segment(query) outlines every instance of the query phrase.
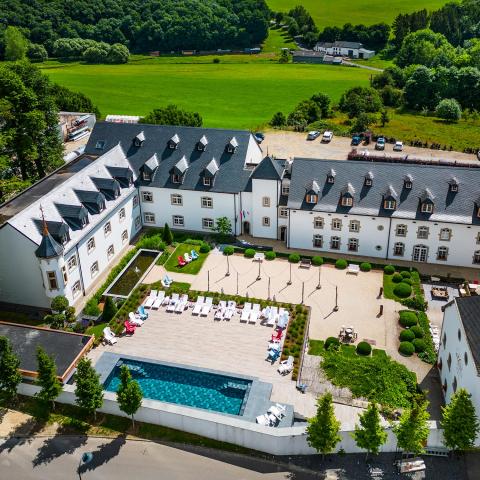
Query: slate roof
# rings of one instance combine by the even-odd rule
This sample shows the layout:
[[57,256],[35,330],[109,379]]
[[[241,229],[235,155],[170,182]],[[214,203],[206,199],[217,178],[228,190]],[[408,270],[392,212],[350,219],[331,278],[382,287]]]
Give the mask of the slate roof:
[[330,42],[319,42],[315,45],[318,47],[330,48],[333,47],[345,48],[358,49],[363,47],[363,44],[358,42],[340,41],[336,41],[332,43]]
[[480,375],[480,296],[473,296],[469,297],[461,297],[455,299],[460,316],[470,348],[478,372]]
[[283,172],[283,169],[279,163],[275,161],[270,157],[267,156],[261,161],[255,169],[252,175],[252,179],[273,180],[281,180]]
[[[215,129],[174,126],[165,126],[142,124],[126,124],[102,122],[97,122],[91,134],[85,150],[86,154],[101,155],[118,144],[122,146],[130,164],[137,174],[144,163],[156,153],[159,164],[150,182],[139,180],[140,185],[178,189],[233,193],[241,191],[248,191],[250,176],[252,172],[252,168],[245,168],[245,163],[249,161],[247,154],[249,142],[254,142],[254,148],[259,148],[248,131]],[[173,168],[184,155],[189,165],[181,184],[175,184],[171,182],[171,172]],[[203,186],[203,175],[212,158],[216,159],[219,169],[215,176],[214,186]],[[234,136],[239,145],[233,153],[228,153],[225,148]],[[141,147],[136,147],[133,140],[142,130],[146,138]],[[204,135],[208,140],[208,146],[205,151],[198,151],[197,144]],[[180,140],[176,149],[168,148],[168,143],[176,134]],[[95,149],[96,143],[102,140],[106,142],[103,150]]]
[[[428,165],[334,160],[322,160],[295,158],[292,167],[288,208],[373,216],[388,216],[400,218],[480,225],[480,219],[477,215],[476,201],[480,193],[480,168],[474,168]],[[353,207],[342,207],[339,203],[341,191],[349,182],[355,190]],[[319,199],[317,204],[309,204],[305,202],[306,186],[315,179],[319,186]],[[428,188],[435,204],[433,214],[423,213],[420,210],[420,200]],[[383,209],[383,197],[391,188],[397,195],[397,209],[392,211]],[[460,184],[458,192],[450,192],[448,183],[454,174]],[[369,172],[374,176],[372,186],[364,186],[365,175]],[[407,174],[411,176],[412,189],[404,189],[404,178]],[[327,175],[333,169],[336,173],[334,184],[326,183]]]
[[38,258],[42,258],[47,259],[59,256],[63,254],[63,246],[57,243],[54,239],[51,234],[47,231],[43,233],[41,242],[39,246],[35,251],[35,253]]

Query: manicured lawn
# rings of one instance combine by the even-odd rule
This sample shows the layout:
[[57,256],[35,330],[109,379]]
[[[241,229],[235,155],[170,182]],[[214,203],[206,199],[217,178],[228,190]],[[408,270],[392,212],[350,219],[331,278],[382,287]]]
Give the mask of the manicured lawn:
[[[246,57],[257,61],[252,63],[227,63],[223,56],[220,64],[208,63],[183,63],[192,60],[177,57],[163,58],[139,59],[125,65],[84,65],[77,63],[49,62],[41,68],[53,81],[86,94],[97,104],[104,116],[110,113],[144,115],[156,107],[172,103],[201,114],[206,127],[255,129],[267,123],[276,111],[290,112],[298,102],[317,92],[329,93],[333,101],[338,101],[344,90],[357,85],[368,85],[371,72],[367,70],[325,65],[280,64],[275,60],[268,60],[251,56],[232,56],[237,62]],[[183,60],[181,63],[166,63],[172,61]]]
[[406,13],[423,9],[424,8],[431,11],[437,9],[447,3],[445,0],[422,0],[418,2],[411,0],[392,0],[388,1],[376,0],[361,0],[354,2],[347,0],[267,0],[267,3],[272,10],[277,11],[288,11],[297,5],[302,5],[307,9],[314,19],[317,25],[321,29],[326,26],[342,26],[346,23],[359,24],[365,24],[367,25],[382,22],[386,22],[390,24],[399,13]]
[[388,59],[388,60],[381,58],[380,55],[375,55],[375,56],[367,60],[356,59],[351,61],[357,64],[376,68],[384,69],[386,68],[394,65],[394,63],[392,59]]
[[363,397],[391,408],[408,407],[416,390],[416,375],[404,366],[394,361],[382,350],[377,352],[374,348],[371,357],[364,357],[353,353],[351,346],[341,346],[339,352],[323,350],[323,341],[310,341],[309,353],[313,355],[321,355],[323,359],[321,366],[327,377],[334,385],[349,389],[355,397]]
[[[169,271],[180,273],[193,274],[197,274],[200,270],[204,262],[208,255],[208,253],[199,253],[199,246],[195,246],[190,244],[182,243],[177,247],[173,253],[169,258],[164,265],[165,269]],[[178,257],[181,256],[183,257],[185,253],[190,253],[192,249],[195,249],[199,255],[199,257],[186,265],[182,267],[178,265]]]
[[270,29],[269,34],[266,40],[262,46],[262,52],[265,53],[273,52],[279,55],[282,48],[296,49],[296,45],[294,42],[283,29]]
[[97,339],[101,338],[103,334],[103,330],[107,325],[107,323],[101,323],[96,325],[86,328],[88,329],[84,332],[88,335],[95,335],[96,340]]

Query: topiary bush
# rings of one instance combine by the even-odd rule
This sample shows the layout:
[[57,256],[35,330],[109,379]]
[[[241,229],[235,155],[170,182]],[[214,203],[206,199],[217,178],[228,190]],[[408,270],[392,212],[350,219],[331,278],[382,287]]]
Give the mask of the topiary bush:
[[342,270],[347,268],[348,264],[346,260],[344,259],[338,259],[335,264],[335,267],[338,269]]
[[340,341],[335,337],[328,337],[325,342],[324,346],[325,350],[334,349],[338,349],[340,345]]
[[419,353],[424,351],[426,347],[425,341],[424,340],[420,338],[415,338],[412,343],[414,347],[416,353]]
[[402,284],[403,283],[407,284],[411,286],[413,285],[413,280],[410,278],[403,278],[402,280]]
[[200,253],[208,253],[210,250],[210,246],[209,244],[204,242],[204,243],[201,244],[199,249]]
[[223,250],[223,254],[229,256],[233,254],[234,252],[234,247],[232,246],[226,246]]
[[362,262],[360,265],[360,270],[364,272],[369,272],[372,268],[371,264],[367,262]]
[[319,266],[323,264],[324,262],[323,257],[319,256],[315,256],[313,257],[312,258],[312,264],[315,266]]
[[271,261],[274,260],[276,257],[276,253],[273,251],[267,251],[265,254],[266,261],[267,260]]
[[388,275],[395,273],[395,267],[392,265],[386,265],[384,268],[384,273]]
[[291,263],[299,263],[300,261],[300,255],[293,253],[289,255],[288,260]]
[[418,318],[415,312],[411,311],[404,310],[399,312],[399,324],[405,328],[410,328],[418,324]]
[[410,272],[408,271],[404,271],[400,272],[400,273],[403,278],[410,278],[411,276]]
[[244,256],[247,258],[252,258],[254,257],[256,252],[255,251],[254,249],[246,249],[244,253]]
[[401,342],[411,342],[415,339],[415,335],[413,331],[410,329],[406,330],[402,330],[399,337]]
[[406,298],[410,296],[412,292],[412,287],[406,283],[402,282],[398,284],[397,284],[393,291],[393,292],[397,297],[402,298]]
[[358,355],[367,356],[371,354],[372,348],[370,344],[366,342],[363,341],[359,343],[356,348],[356,352]]
[[416,295],[413,297],[402,300],[401,304],[409,308],[421,311],[426,311],[428,304],[425,300],[423,296]]
[[398,273],[394,273],[392,277],[392,282],[396,283],[400,283],[403,279],[403,277]]
[[414,337],[420,339],[424,337],[424,332],[420,325],[414,325],[408,330],[414,334]]
[[403,355],[404,356],[412,356],[415,351],[415,349],[414,344],[408,341],[405,341],[400,343],[399,348],[399,353]]

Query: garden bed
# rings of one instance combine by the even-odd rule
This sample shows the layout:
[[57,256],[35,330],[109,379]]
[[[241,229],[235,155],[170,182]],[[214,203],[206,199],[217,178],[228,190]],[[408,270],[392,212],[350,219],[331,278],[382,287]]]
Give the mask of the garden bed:
[[[200,246],[188,243],[182,243],[177,246],[174,252],[170,255],[168,259],[164,264],[165,270],[177,273],[193,274],[197,274],[200,270],[202,266],[208,255],[208,253],[200,253]],[[178,257],[181,256],[183,257],[185,253],[190,254],[191,250],[195,250],[199,256],[198,258],[183,266],[183,267],[178,264]]]

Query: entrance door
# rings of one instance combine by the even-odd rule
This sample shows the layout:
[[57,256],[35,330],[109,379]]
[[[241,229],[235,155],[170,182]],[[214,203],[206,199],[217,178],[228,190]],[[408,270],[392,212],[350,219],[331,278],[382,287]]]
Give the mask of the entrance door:
[[250,233],[250,222],[246,221],[244,221],[243,224],[243,232],[245,235],[249,235]]
[[420,262],[425,262],[427,261],[428,253],[428,247],[423,245],[418,245],[413,247],[413,261]]
[[287,235],[287,227],[285,226],[281,226],[280,229],[280,240],[282,241],[286,241]]

